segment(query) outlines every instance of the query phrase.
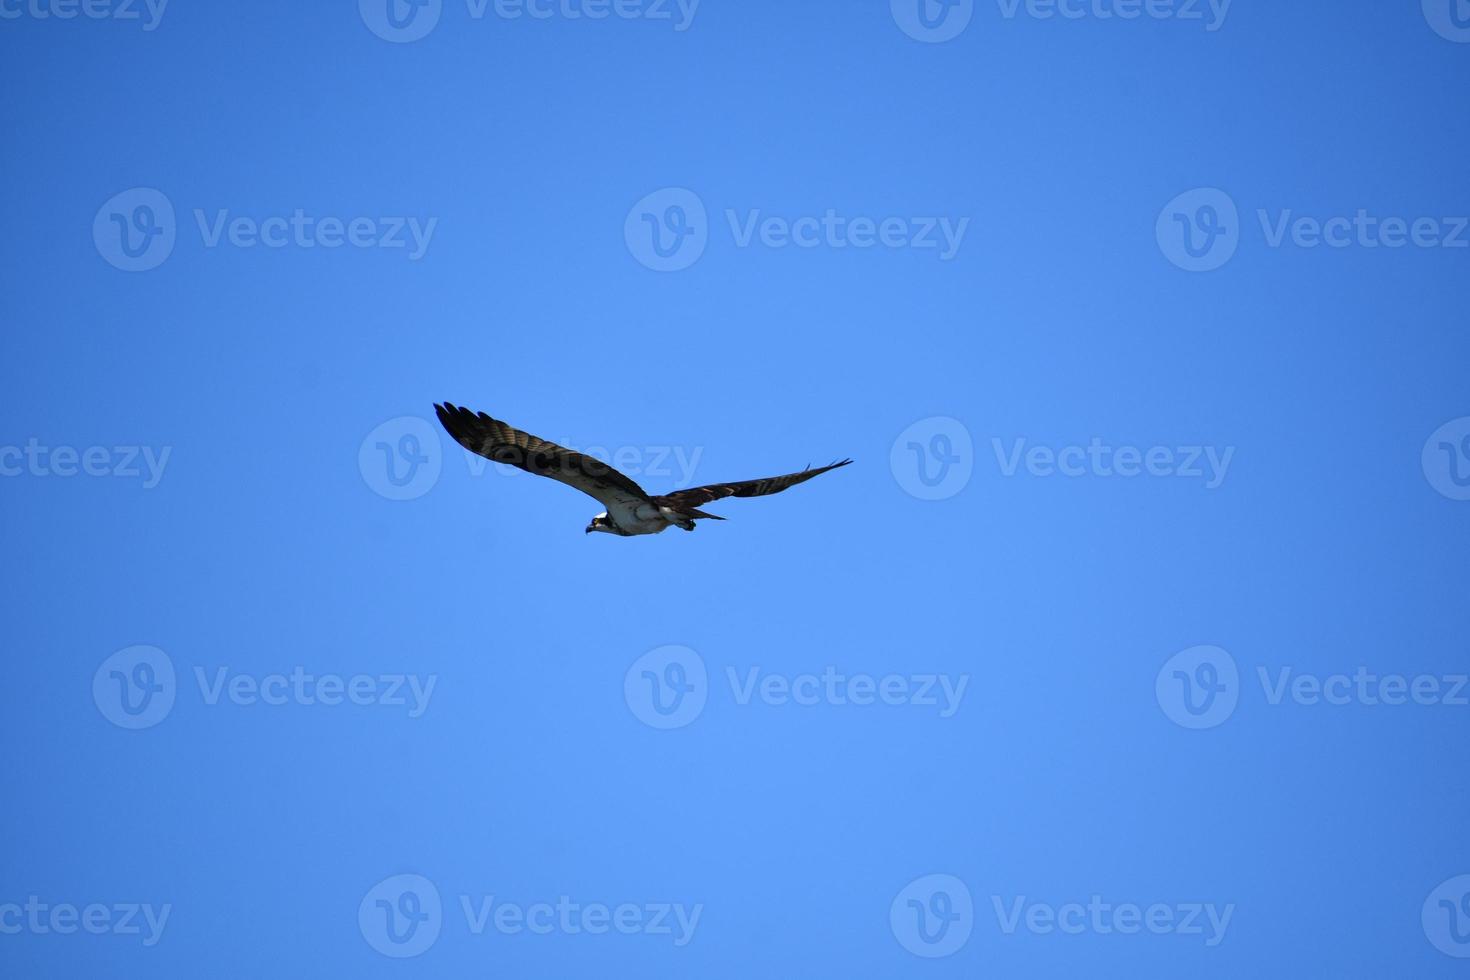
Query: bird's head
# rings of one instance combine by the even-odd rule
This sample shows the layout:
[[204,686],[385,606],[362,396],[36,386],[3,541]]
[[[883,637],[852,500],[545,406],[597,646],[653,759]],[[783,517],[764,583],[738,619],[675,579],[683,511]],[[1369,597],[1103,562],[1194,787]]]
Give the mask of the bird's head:
[[594,531],[600,531],[610,533],[617,533],[615,527],[605,512],[595,516],[585,529],[585,533],[591,533]]

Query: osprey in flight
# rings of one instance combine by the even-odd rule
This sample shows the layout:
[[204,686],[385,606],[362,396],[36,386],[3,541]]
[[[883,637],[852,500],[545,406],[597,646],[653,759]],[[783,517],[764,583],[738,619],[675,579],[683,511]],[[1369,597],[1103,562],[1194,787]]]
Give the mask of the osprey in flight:
[[439,421],[462,447],[496,462],[510,464],[530,473],[554,479],[587,493],[606,506],[606,511],[594,517],[585,532],[599,531],[624,536],[656,534],[671,526],[693,531],[696,519],[725,519],[696,508],[723,497],[753,497],[776,493],[838,467],[851,463],[850,459],[786,475],[748,481],[689,488],[660,496],[650,496],[627,476],[599,460],[527,434],[486,415],[447,403],[434,405]]

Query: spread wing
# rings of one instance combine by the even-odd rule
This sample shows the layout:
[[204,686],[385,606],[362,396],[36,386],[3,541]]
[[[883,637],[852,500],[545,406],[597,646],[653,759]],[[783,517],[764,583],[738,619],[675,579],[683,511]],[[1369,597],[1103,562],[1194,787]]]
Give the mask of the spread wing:
[[698,507],[709,502],[727,497],[753,497],[774,494],[836,468],[850,464],[852,459],[845,459],[829,465],[817,468],[808,468],[798,472],[785,475],[748,481],[719,484],[690,488],[654,498],[655,503],[682,511]]
[[459,444],[471,451],[496,462],[509,464],[536,475],[548,477],[575,488],[597,499],[609,510],[635,508],[650,501],[648,495],[630,478],[594,457],[576,452],[516,429],[483,413],[479,413],[447,403],[434,405],[440,422]]

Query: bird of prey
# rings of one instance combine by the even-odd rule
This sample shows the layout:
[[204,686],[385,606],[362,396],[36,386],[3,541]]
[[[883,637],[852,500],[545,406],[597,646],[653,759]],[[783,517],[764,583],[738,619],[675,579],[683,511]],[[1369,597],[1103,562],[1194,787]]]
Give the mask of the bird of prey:
[[690,488],[659,496],[650,496],[629,477],[594,457],[579,453],[516,429],[495,418],[447,403],[434,405],[439,421],[461,446],[493,461],[509,464],[536,475],[548,477],[582,491],[601,502],[607,510],[593,517],[584,532],[603,532],[623,536],[655,534],[673,526],[692,532],[698,519],[725,519],[699,510],[699,506],[726,497],[753,497],[777,493],[835,468],[850,464],[850,459],[781,476]]

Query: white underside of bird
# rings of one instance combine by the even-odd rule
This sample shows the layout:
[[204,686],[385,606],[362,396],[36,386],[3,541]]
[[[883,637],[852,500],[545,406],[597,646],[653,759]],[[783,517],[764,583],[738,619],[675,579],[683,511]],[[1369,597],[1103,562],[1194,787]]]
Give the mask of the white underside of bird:
[[[671,508],[644,503],[634,507],[615,507],[594,517],[591,525],[592,529],[614,533],[622,532],[626,536],[656,534],[672,527],[692,528],[693,522],[686,516],[679,514]],[[604,526],[600,519],[610,518],[616,529]]]

